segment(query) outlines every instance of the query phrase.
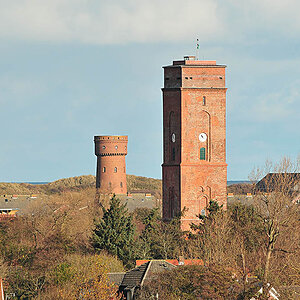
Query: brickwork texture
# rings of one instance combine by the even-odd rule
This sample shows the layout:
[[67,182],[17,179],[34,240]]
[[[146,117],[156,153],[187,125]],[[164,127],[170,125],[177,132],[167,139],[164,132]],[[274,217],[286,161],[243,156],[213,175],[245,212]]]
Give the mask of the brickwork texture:
[[99,192],[106,194],[110,193],[121,194],[127,194],[126,171],[126,166],[125,157],[127,154],[127,150],[128,136],[94,136],[95,150],[95,154],[97,157],[96,184],[96,188],[101,190]]
[[173,61],[173,65],[164,67],[163,110],[163,163],[162,167],[163,179],[163,219],[169,220],[186,208],[186,212],[182,218],[182,226],[183,230],[189,230],[191,222],[195,223],[199,222],[198,214],[208,214],[206,209],[210,199],[217,201],[226,208],[227,167],[226,160],[226,105],[225,66],[217,65],[215,61],[201,61],[187,57],[184,61]]

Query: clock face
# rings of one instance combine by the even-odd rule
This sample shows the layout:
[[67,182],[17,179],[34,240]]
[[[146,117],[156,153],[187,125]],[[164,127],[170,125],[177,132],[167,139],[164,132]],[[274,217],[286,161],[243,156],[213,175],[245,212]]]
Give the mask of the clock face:
[[171,137],[172,142],[174,143],[176,141],[176,137],[174,132]]
[[207,136],[206,133],[200,133],[199,138],[200,142],[205,142],[207,140]]

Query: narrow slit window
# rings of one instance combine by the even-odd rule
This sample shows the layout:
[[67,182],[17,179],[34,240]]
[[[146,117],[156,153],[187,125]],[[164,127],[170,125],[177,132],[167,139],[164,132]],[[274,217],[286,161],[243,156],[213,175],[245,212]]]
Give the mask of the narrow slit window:
[[122,182],[120,182],[120,186],[122,189],[123,185]]
[[200,149],[200,160],[206,160],[206,155],[205,150],[207,150],[203,147],[201,148]]
[[115,167],[114,170],[115,173],[117,173],[117,167]]
[[175,161],[175,149],[173,146],[172,151],[172,160]]
[[203,101],[202,99],[203,102],[202,103],[204,107],[206,104],[206,96],[203,96]]
[[107,172],[106,171],[106,167],[103,167],[103,173]]

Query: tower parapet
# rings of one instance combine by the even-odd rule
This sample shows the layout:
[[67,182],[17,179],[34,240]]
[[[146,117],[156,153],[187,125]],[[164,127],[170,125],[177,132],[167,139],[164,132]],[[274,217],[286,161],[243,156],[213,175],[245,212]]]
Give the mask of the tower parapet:
[[95,154],[97,157],[96,186],[96,188],[100,189],[102,193],[127,194],[126,173],[126,166],[125,157],[127,153],[128,136],[110,136],[104,135],[102,136],[94,136],[95,150]]

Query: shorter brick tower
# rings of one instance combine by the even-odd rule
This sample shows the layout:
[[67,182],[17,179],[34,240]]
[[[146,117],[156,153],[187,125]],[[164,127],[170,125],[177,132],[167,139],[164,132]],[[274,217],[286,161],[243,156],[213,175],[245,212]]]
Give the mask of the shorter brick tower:
[[95,154],[97,157],[96,186],[97,190],[100,188],[101,193],[127,194],[126,172],[126,168],[125,157],[127,154],[127,150],[128,136],[94,136],[95,148]]

